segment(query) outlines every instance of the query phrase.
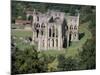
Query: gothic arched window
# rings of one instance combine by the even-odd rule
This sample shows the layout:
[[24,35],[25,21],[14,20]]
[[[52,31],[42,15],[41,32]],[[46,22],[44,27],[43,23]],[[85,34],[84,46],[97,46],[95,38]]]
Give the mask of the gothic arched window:
[[38,27],[39,29],[40,25],[38,22],[36,26],[37,27]]
[[51,37],[51,28],[49,28],[49,37]]
[[37,35],[37,39],[38,38],[39,32],[38,28],[36,31]]
[[52,45],[54,48],[54,39],[52,39]]
[[53,32],[52,37],[55,37],[55,30],[54,26],[52,26],[52,30]]
[[41,28],[45,28],[45,24],[43,22],[41,25]]
[[76,24],[74,27],[75,31],[77,28]]
[[56,37],[58,37],[58,29],[56,27]]
[[37,15],[37,21],[39,21],[39,17]]

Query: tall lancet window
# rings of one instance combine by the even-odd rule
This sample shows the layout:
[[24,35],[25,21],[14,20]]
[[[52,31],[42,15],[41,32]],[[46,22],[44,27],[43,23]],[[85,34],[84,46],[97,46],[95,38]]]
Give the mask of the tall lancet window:
[[49,28],[49,37],[51,37],[51,28]]
[[38,28],[36,31],[37,35],[37,39],[38,38],[39,32]]
[[52,26],[52,32],[53,30],[52,37],[55,37],[55,28],[56,27]]
[[58,29],[56,27],[56,37],[58,37]]
[[39,17],[37,15],[37,21],[39,21]]
[[54,39],[52,39],[52,47],[54,47]]

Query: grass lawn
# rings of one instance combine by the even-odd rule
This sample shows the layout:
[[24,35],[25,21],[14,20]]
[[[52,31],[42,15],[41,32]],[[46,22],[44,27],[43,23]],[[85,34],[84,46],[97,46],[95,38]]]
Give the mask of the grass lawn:
[[22,29],[17,30],[19,29],[14,30],[16,29],[13,30],[12,28],[11,33],[12,35],[18,37],[18,38],[21,37],[25,38],[26,37],[32,37],[32,31],[30,31]]
[[21,41],[23,40],[20,40],[20,37],[26,39],[24,38],[31,37],[32,37],[32,31],[22,30],[24,29],[20,30],[14,30],[16,29],[13,30],[12,28],[11,33],[12,36],[16,36],[16,40],[15,41],[17,45],[18,48],[22,50],[27,49],[25,48],[32,47],[28,44],[26,44]]

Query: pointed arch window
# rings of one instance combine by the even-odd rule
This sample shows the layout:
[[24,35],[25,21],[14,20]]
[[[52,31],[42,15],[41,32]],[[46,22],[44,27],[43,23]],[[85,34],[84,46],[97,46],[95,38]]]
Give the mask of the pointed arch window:
[[56,27],[56,37],[58,37],[58,29]]
[[52,39],[52,47],[54,47],[54,39]]
[[55,37],[55,28],[56,27],[52,26],[52,30],[53,32],[52,37]]
[[38,22],[36,26],[38,29],[40,26],[40,24]]
[[37,21],[39,21],[39,17],[37,15]]
[[77,28],[76,24],[74,27],[75,31]]
[[49,37],[51,37],[51,28],[49,28]]
[[38,38],[39,32],[38,28],[36,31],[37,35],[37,39]]
[[45,24],[43,22],[41,25],[41,28],[45,28]]

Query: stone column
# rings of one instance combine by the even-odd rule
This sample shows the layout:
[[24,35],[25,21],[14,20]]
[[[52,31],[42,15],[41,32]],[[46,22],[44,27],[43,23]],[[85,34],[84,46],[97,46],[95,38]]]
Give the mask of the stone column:
[[42,43],[41,39],[42,41],[40,33],[40,29],[39,28],[38,39],[38,50],[42,49],[41,48],[41,41]]
[[56,24],[55,26],[55,31],[54,42],[54,48],[56,49],[57,48],[56,45]]
[[50,39],[50,48],[52,48],[52,39]]
[[71,41],[73,41],[73,31],[71,34]]
[[49,49],[49,26],[47,24],[47,49]]
[[35,37],[35,33],[34,24],[34,20],[32,23],[32,33],[33,31],[32,40],[32,44],[36,44],[34,43]]
[[62,42],[61,43],[62,40],[62,36],[61,38],[62,34],[61,29],[61,25],[59,25],[58,28],[58,50],[62,49],[61,48]]
[[49,39],[47,38],[48,36],[47,32],[48,34],[48,28],[46,24],[44,31],[45,32],[44,36],[45,42],[44,40],[45,44],[45,50],[47,50],[48,42],[47,40]]
[[69,30],[67,30],[67,49],[69,46],[69,37],[70,33],[69,35]]

